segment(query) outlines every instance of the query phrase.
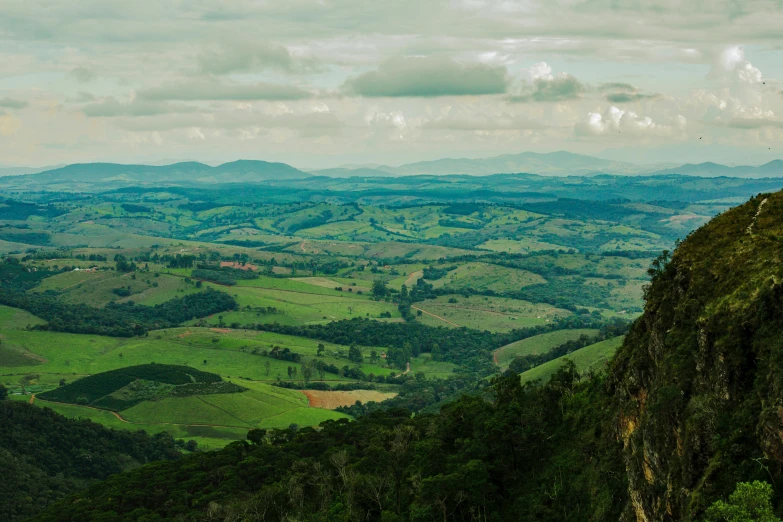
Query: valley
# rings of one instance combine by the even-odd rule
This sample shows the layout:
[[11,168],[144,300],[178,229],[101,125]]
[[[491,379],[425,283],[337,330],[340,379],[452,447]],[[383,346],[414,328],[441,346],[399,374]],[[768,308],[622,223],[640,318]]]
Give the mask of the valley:
[[[437,415],[465,394],[489,398],[502,378],[511,378],[531,394],[545,393],[569,371],[584,383],[602,379],[640,313],[658,258],[716,213],[726,211],[738,190],[754,190],[770,180],[699,182],[704,199],[665,200],[669,185],[638,199],[577,199],[569,196],[574,179],[546,179],[546,191],[517,194],[513,204],[492,191],[475,194],[456,179],[445,196],[437,178],[421,188],[419,179],[336,180],[341,187],[319,188],[316,177],[309,188],[277,193],[273,187],[223,185],[103,189],[101,181],[83,182],[64,191],[9,191],[0,207],[3,258],[0,269],[0,378],[11,402],[51,410],[70,419],[86,419],[108,428],[164,438],[185,454],[217,450],[257,436],[291,436],[406,409],[420,416]],[[626,179],[581,180],[605,196]]]

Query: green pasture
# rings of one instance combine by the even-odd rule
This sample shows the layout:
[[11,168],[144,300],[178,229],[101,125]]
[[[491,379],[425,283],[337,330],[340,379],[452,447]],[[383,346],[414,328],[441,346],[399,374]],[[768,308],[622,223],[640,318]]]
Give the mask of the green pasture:
[[530,382],[538,380],[545,381],[560,368],[566,359],[573,361],[576,365],[579,371],[583,373],[592,370],[598,371],[602,369],[613,356],[616,351],[622,344],[624,336],[619,336],[614,338],[599,342],[585,347],[572,353],[553,360],[531,369],[521,374],[521,379],[523,383]]
[[599,330],[591,329],[565,329],[546,333],[527,338],[502,347],[495,351],[494,354],[498,365],[503,369],[507,368],[511,361],[517,356],[536,355],[545,353],[554,348],[566,342],[579,339],[582,335],[593,336],[597,334]]
[[459,327],[463,326],[480,330],[499,331],[509,331],[513,329],[540,325],[553,320],[558,317],[569,316],[570,312],[544,304],[535,304],[525,301],[506,298],[473,295],[469,297],[454,294],[445,296],[440,296],[436,299],[415,303],[415,307],[431,314],[424,313],[416,319],[424,324],[434,326]]
[[545,279],[534,273],[522,270],[484,263],[472,262],[460,265],[441,278],[431,282],[435,288],[448,288],[456,290],[471,288],[477,290],[491,290],[498,292],[517,291],[521,288],[526,286],[545,283]]

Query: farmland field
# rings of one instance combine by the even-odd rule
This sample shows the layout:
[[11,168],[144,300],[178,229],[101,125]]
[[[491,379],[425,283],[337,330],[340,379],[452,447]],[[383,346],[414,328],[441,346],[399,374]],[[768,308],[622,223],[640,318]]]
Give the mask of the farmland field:
[[310,390],[304,392],[311,407],[333,409],[339,406],[349,406],[354,404],[358,401],[364,403],[372,401],[377,402],[381,402],[397,395],[394,393],[387,393],[367,390],[345,391],[326,391]]

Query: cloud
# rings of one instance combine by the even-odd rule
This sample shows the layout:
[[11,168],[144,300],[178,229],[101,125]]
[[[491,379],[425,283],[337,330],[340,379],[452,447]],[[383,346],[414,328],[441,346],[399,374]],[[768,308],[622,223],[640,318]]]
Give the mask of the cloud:
[[153,101],[167,101],[171,100],[192,101],[197,101],[201,100],[210,101],[229,100],[234,101],[275,100],[299,100],[313,97],[312,93],[295,86],[269,83],[241,84],[230,84],[214,82],[185,82],[181,83],[173,83],[139,91],[138,98]]
[[347,80],[342,88],[345,93],[367,97],[428,97],[502,94],[506,92],[508,79],[505,67],[478,63],[464,64],[445,57],[406,57],[391,59],[381,64],[378,69]]
[[426,123],[423,128],[429,129],[463,131],[476,131],[480,130],[487,131],[518,130],[534,130],[547,128],[541,122],[535,121],[523,116],[505,113],[503,114],[475,114],[471,116],[457,117],[445,117],[433,120]]
[[194,108],[181,105],[177,105],[136,99],[128,103],[122,103],[113,97],[107,97],[100,102],[85,106],[81,111],[86,115],[92,117],[111,117],[126,116],[135,117],[165,114],[195,112]]
[[725,126],[738,129],[751,129],[774,128],[783,129],[783,120],[776,119],[756,118],[735,118],[728,121]]
[[204,51],[198,58],[199,72],[215,75],[223,75],[238,72],[249,72],[270,69],[289,72],[313,70],[317,64],[313,59],[295,56],[286,46],[264,42],[240,42]]
[[297,131],[302,135],[313,136],[334,135],[346,126],[333,112],[318,110],[308,110],[292,111],[285,106],[284,110],[249,111],[245,110],[236,110],[213,113],[189,113],[152,115],[120,120],[116,124],[123,129],[137,132],[146,131],[166,131],[178,129],[207,129],[221,130],[254,129],[256,134],[261,130],[276,129],[288,129]]
[[574,134],[581,136],[598,136],[623,133],[637,136],[652,135],[670,135],[677,131],[685,128],[687,121],[684,116],[678,115],[670,122],[666,124],[658,124],[649,116],[639,116],[635,111],[627,111],[611,105],[603,114],[595,112],[589,113],[586,119],[574,125]]
[[527,102],[556,102],[579,99],[587,88],[573,76],[562,72],[553,76],[551,67],[546,62],[541,62],[534,65],[527,71],[532,80],[532,90],[525,84],[519,94],[509,97],[509,101],[522,103]]
[[610,82],[599,85],[598,89],[603,92],[610,91],[616,91],[630,93],[635,93],[638,89],[634,85],[626,83],[616,82]]
[[97,77],[96,73],[91,69],[82,66],[72,69],[69,74],[69,75],[74,78],[81,83],[86,83],[91,81]]
[[611,103],[623,103],[636,102],[646,100],[659,99],[663,97],[661,94],[653,93],[641,93],[636,86],[626,83],[611,82],[598,85],[598,91],[605,92],[604,98]]
[[711,76],[742,84],[757,84],[762,82],[762,75],[761,71],[746,60],[743,48],[739,46],[733,46],[725,49],[717,56],[717,60],[713,65]]
[[644,93],[634,91],[636,92],[610,92],[605,95],[606,100],[612,103],[628,103],[649,100],[655,100],[663,98],[662,94],[654,93]]
[[644,100],[657,99],[661,97],[659,94],[631,93],[610,93],[605,96],[606,100],[612,103],[624,103],[635,102]]
[[26,108],[29,104],[27,101],[8,98],[3,98],[5,99],[0,99],[0,107],[10,109],[21,109]]

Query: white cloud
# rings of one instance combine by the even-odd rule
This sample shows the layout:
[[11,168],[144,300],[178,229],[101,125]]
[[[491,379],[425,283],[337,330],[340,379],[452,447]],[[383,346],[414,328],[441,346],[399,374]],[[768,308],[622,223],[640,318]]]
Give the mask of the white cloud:
[[745,57],[745,53],[741,46],[733,46],[725,49],[719,54],[717,66],[714,70],[713,75],[716,71],[719,77],[733,81],[737,81],[746,84],[757,84],[762,82],[762,74],[760,70],[752,65]]
[[552,68],[545,62],[540,62],[530,67],[528,71],[532,81],[541,80],[545,80],[550,81],[553,79],[552,72]]
[[685,129],[688,120],[682,115],[677,115],[664,124],[657,123],[649,116],[641,116],[633,111],[621,109],[615,106],[609,106],[603,113],[595,112],[590,112],[585,119],[577,123],[574,127],[575,134],[582,136],[598,136],[614,134],[629,134],[633,136],[652,136],[656,135],[663,136],[671,135]]

